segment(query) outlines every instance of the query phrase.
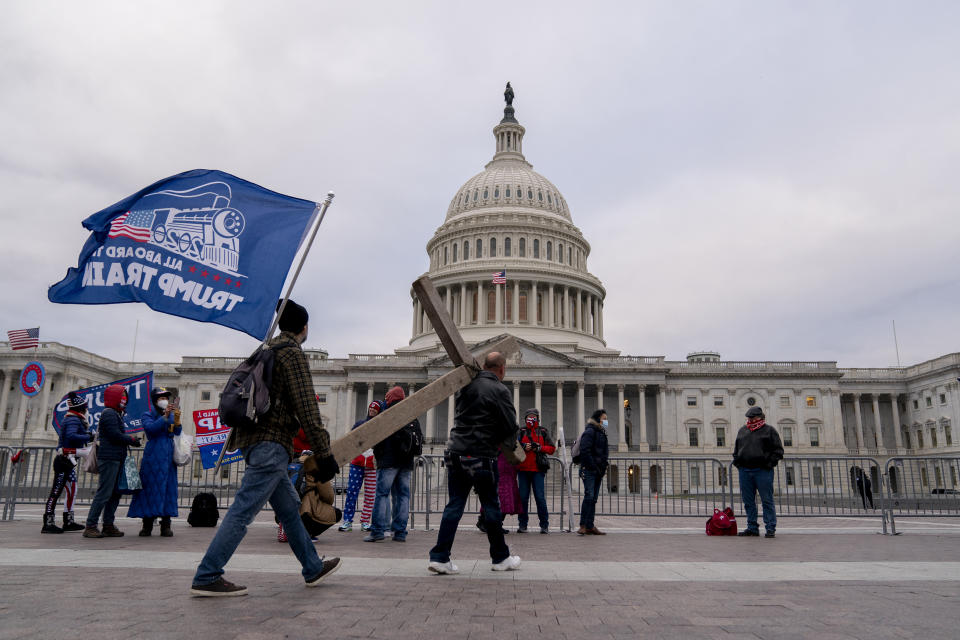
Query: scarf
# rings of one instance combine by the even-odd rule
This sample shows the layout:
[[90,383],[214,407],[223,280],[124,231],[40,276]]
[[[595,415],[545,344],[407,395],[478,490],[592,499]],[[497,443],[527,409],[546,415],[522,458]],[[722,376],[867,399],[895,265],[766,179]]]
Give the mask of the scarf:
[[765,419],[762,417],[757,417],[759,418],[748,419],[746,426],[748,427],[751,432],[759,429],[765,425]]

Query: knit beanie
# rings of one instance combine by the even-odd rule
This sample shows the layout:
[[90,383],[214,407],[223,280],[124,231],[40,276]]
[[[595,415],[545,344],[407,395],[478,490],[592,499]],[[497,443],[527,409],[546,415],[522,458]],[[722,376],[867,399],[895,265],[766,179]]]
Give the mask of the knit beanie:
[[387,392],[385,396],[385,400],[388,406],[392,405],[398,402],[403,400],[405,398],[405,394],[402,388],[398,385],[393,387]]
[[[306,309],[292,300],[288,299],[279,320],[279,327],[281,331],[285,331],[293,333],[300,333],[307,324],[309,319],[308,313]],[[277,303],[277,311],[279,311],[282,300]]]
[[68,393],[67,402],[68,410],[74,410],[79,411],[87,407],[87,401],[85,397],[81,396],[75,392],[72,391]]

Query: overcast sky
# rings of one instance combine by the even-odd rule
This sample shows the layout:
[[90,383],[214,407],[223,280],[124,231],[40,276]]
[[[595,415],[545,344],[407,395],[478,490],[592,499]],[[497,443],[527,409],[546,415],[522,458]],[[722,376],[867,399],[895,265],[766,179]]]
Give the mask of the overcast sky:
[[605,322],[608,345],[625,353],[682,359],[690,350],[716,349],[728,360],[837,360],[842,367],[896,365],[891,321],[896,320],[902,362],[907,365],[960,350],[960,82],[960,4],[953,2],[444,2],[204,2],[30,2],[6,2],[0,29],[0,283],[2,330],[41,326],[41,337],[129,361],[138,319],[137,360],[178,360],[183,355],[240,355],[257,343],[237,331],[156,313],[143,305],[51,305],[45,293],[75,262],[86,236],[80,220],[160,178],[194,168],[217,168],[287,194],[319,201],[330,188],[337,194],[294,294],[311,312],[309,347],[323,347],[333,355],[392,352],[411,338],[409,286],[429,265],[424,245],[442,222],[451,197],[494,153],[493,127],[501,118],[503,83],[512,81],[528,160],[561,190],[592,249],[588,267],[607,287]]

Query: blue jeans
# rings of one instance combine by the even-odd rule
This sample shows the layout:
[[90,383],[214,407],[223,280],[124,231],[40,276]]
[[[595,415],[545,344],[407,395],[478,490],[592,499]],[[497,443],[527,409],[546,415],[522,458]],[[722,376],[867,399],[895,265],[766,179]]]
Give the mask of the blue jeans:
[[739,468],[739,478],[741,495],[747,517],[747,529],[753,531],[759,531],[757,515],[756,495],[759,491],[763,512],[763,519],[766,530],[772,532],[776,530],[777,519],[773,497],[774,470]]
[[496,459],[462,456],[446,453],[445,458],[448,477],[448,490],[449,498],[442,516],[436,544],[430,551],[430,561],[445,563],[450,561],[450,555],[459,522],[462,516],[471,488],[475,489],[479,498],[489,544],[491,559],[495,564],[504,560],[511,554],[505,542],[501,524],[502,516],[499,505],[496,468]]
[[300,518],[299,510],[300,500],[289,478],[287,471],[289,456],[285,448],[277,442],[264,441],[255,444],[244,451],[246,466],[241,485],[216,534],[210,544],[198,568],[193,581],[194,586],[206,585],[217,581],[223,573],[223,569],[244,537],[248,526],[268,500],[282,524],[290,546],[303,568],[301,573],[306,580],[312,578],[322,571],[323,565]]
[[115,515],[121,496],[117,491],[117,486],[121,469],[124,461],[104,460],[97,460],[99,479],[98,487],[90,507],[86,522],[87,527],[96,528],[102,512],[104,525],[114,525]]
[[407,532],[407,524],[409,516],[410,488],[412,469],[388,468],[379,468],[377,472],[377,484],[370,533],[373,537],[383,537],[388,525],[391,494],[392,496],[392,521],[390,525],[394,537],[402,540],[406,538]]
[[520,528],[526,528],[528,524],[529,512],[529,493],[532,485],[541,530],[548,528],[549,514],[545,497],[544,479],[545,472],[521,471],[518,474],[518,484],[520,499],[524,507],[524,511],[517,516]]
[[583,483],[583,498],[581,507],[580,526],[585,527],[588,529],[595,527],[594,521],[596,506],[603,477],[603,473],[598,473],[581,467],[580,475]]

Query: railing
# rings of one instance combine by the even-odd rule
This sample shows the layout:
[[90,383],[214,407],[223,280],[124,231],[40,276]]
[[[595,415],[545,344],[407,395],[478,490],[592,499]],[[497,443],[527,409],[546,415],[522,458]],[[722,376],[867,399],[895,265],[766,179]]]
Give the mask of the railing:
[[953,517],[960,516],[960,456],[924,457],[895,457],[888,460],[884,473],[886,480],[886,508],[893,533],[896,534],[895,516],[924,517]]

